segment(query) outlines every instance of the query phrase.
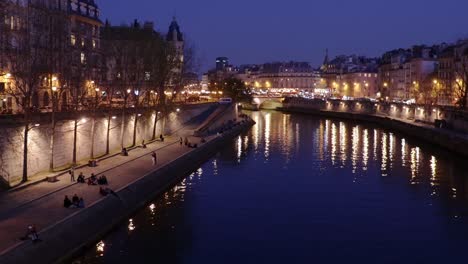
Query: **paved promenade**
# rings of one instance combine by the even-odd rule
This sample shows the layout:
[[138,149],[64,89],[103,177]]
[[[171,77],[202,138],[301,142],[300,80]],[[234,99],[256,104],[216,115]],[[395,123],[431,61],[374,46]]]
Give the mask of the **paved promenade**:
[[[60,177],[57,183],[42,182],[18,191],[5,193],[0,196],[0,255],[22,242],[18,239],[25,234],[28,225],[34,224],[39,232],[76,213],[79,209],[68,209],[63,207],[63,201],[65,194],[71,198],[74,194],[84,198],[86,207],[103,199],[99,193],[99,186],[90,186],[71,182],[68,174]],[[105,174],[109,181],[109,188],[116,191],[177,158],[193,150],[179,143],[179,137],[166,137],[165,143],[158,141],[148,145],[146,149],[142,148],[137,148],[129,152],[129,156],[117,156],[101,161],[96,168],[86,167],[75,170],[75,178],[81,171],[87,178],[92,172],[99,176]],[[157,166],[152,166],[151,154],[154,150],[157,154]],[[200,144],[200,138],[188,137],[191,142]]]

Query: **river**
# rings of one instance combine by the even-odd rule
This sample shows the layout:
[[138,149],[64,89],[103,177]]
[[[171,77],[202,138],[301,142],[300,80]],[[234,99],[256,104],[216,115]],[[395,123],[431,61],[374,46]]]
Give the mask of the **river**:
[[468,261],[465,251],[468,247],[468,163],[464,159],[420,141],[373,125],[301,115],[293,115],[276,112],[261,111],[250,113],[257,124],[249,132],[242,135],[172,189],[146,207],[105,237],[96,246],[85,251],[74,263],[446,263],[450,261]]

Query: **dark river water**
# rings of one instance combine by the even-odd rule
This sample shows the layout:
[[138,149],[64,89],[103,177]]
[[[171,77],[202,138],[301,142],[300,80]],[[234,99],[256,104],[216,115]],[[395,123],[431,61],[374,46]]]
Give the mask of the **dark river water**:
[[258,123],[249,132],[240,136],[178,185],[142,210],[105,237],[94,247],[87,250],[75,263],[387,263],[468,263],[468,161],[417,140],[368,124],[323,119],[304,115],[291,115],[278,112],[253,112],[252,117]]

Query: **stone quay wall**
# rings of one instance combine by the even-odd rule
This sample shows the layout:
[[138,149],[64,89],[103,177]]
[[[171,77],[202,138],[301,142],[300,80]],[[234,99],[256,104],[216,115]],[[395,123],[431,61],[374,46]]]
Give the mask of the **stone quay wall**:
[[[409,105],[401,103],[387,103],[363,101],[328,100],[329,101],[298,98],[287,98],[284,103],[282,108],[278,108],[283,111],[318,115],[335,118],[342,118],[375,123],[387,128],[421,139],[462,155],[468,156],[468,113],[453,108],[436,106],[413,105]],[[436,127],[436,124],[442,124],[442,127]]]
[[[129,147],[132,143],[135,118],[138,117],[136,144],[141,144],[142,140],[149,141],[153,135],[154,120],[158,115],[158,121],[156,127],[156,136],[175,133],[187,122],[208,110],[214,104],[182,105],[178,112],[176,107],[164,117],[154,111],[147,111],[140,116],[136,115],[129,109],[123,122],[122,111],[113,113],[110,124],[109,147],[110,153],[115,153],[121,151],[121,140],[124,139],[124,146]],[[0,180],[8,185],[20,181],[22,176],[24,127],[20,125],[0,125],[1,129],[0,144]],[[51,144],[52,126],[49,118],[42,121],[37,121],[40,126],[34,127],[29,131],[28,144],[28,176],[36,175],[49,170],[51,154]],[[54,141],[54,168],[59,169],[72,165],[74,129],[74,121],[66,118],[61,119],[57,118]],[[79,119],[77,133],[76,154],[78,163],[85,163],[91,158],[92,126],[92,120],[89,113]],[[95,121],[94,156],[99,157],[106,153],[107,130],[108,124],[108,114],[104,112],[97,112]],[[122,133],[122,123],[124,128]]]
[[106,197],[85,209],[80,211],[42,232],[40,236],[50,238],[37,244],[24,243],[3,255],[0,261],[5,264],[13,263],[17,264],[26,263],[70,263],[70,260],[84,248],[94,245],[99,239],[139,209],[145,206],[148,202],[162,194],[168,189],[195,170],[204,162],[212,156],[237,136],[251,128],[255,123],[251,120],[243,120],[240,124],[193,150],[177,158],[173,161],[118,190],[119,199],[111,196]]

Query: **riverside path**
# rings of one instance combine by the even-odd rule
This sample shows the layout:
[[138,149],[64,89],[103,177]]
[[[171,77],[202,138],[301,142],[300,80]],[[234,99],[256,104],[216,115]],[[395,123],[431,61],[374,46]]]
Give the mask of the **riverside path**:
[[[0,210],[0,256],[22,243],[19,238],[25,235],[27,226],[33,224],[40,232],[84,209],[68,209],[63,207],[63,200],[65,195],[72,196],[76,194],[84,199],[87,207],[103,199],[99,192],[99,186],[89,186],[85,184],[71,183],[68,174],[59,177],[59,181],[54,183],[42,182],[17,191],[4,193],[1,197]],[[115,156],[100,162],[98,167],[86,167],[75,170],[75,178],[81,171],[87,178],[92,172],[98,176],[105,174],[109,181],[109,188],[116,191],[137,180],[147,174],[169,163],[175,159],[193,150],[179,143],[179,137],[169,137],[163,142],[158,141],[147,145],[147,148],[136,148],[129,152],[129,156]],[[157,154],[157,166],[152,166],[151,154],[154,150]],[[193,142],[198,142],[200,138],[188,137]]]

